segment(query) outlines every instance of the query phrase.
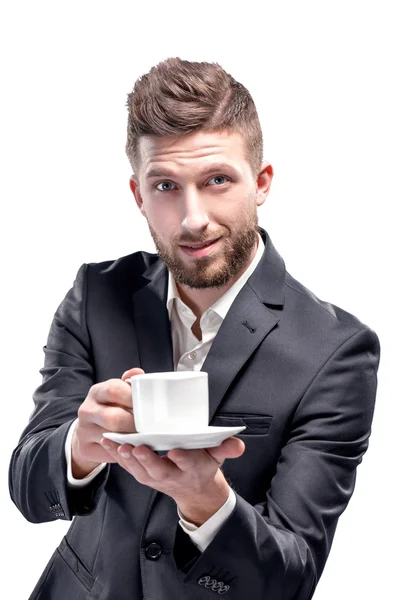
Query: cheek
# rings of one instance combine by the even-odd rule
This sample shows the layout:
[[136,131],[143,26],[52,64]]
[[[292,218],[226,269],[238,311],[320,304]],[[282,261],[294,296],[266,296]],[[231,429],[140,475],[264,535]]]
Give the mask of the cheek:
[[146,216],[150,225],[157,234],[164,242],[169,243],[173,236],[179,234],[181,229],[178,217],[174,215],[170,208],[161,206],[156,207],[158,208],[148,206],[146,212]]

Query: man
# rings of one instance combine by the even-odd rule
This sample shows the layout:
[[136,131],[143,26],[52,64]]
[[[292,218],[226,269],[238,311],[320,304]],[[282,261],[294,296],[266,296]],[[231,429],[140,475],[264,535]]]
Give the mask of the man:
[[[38,600],[95,599],[201,600],[222,595],[232,599],[305,600],[311,598],[324,567],[338,520],[353,492],[357,467],[367,449],[374,407],[380,344],[375,333],[351,314],[316,297],[290,275],[265,230],[258,227],[257,208],[266,200],[274,173],[271,165],[262,159],[262,136],[256,109],[248,91],[215,63],[192,63],[175,58],[162,62],[137,81],[128,99],[129,114],[127,152],[134,172],[129,183],[138,206],[147,222],[159,254],[136,252],[117,260],[81,265],[73,286],[56,311],[45,348],[43,382],[34,393],[35,409],[10,462],[10,496],[28,521],[75,520],[54,553],[30,598]],[[130,387],[126,379],[139,373],[201,369],[209,373],[210,425],[247,425],[243,433],[212,449],[154,452],[146,446],[118,445],[102,437],[104,431],[135,432]]]

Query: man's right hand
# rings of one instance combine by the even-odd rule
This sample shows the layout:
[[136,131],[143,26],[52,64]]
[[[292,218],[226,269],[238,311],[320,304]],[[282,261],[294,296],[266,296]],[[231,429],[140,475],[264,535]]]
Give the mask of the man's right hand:
[[71,466],[73,478],[82,479],[91,472],[100,464],[106,462],[114,462],[107,451],[103,449],[100,443],[103,433],[108,431],[130,433],[136,433],[134,418],[132,411],[132,394],[131,387],[125,380],[130,377],[145,373],[141,368],[132,368],[124,373],[121,379],[112,379],[93,385],[90,389],[88,395],[78,410],[78,422],[72,437],[71,448]]

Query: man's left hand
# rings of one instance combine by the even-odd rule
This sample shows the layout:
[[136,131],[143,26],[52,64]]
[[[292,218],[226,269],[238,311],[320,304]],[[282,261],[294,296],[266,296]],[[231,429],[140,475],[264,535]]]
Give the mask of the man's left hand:
[[183,517],[198,526],[202,524],[221,508],[229,496],[229,486],[220,468],[226,458],[236,458],[242,455],[245,449],[245,443],[238,438],[228,438],[220,446],[212,448],[187,450],[177,449],[170,450],[165,456],[159,456],[145,445],[134,447],[127,444],[119,445],[107,439],[102,439],[101,444],[118,464],[129,472],[137,481],[172,497],[175,501]]

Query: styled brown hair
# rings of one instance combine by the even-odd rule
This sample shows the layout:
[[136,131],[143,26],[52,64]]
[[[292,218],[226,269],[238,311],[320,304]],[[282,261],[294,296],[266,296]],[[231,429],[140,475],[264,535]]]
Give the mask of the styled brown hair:
[[246,157],[256,178],[259,172],[263,156],[263,143],[261,127],[254,102],[248,90],[223,69],[218,63],[198,62],[190,62],[177,57],[167,59],[152,68],[137,80],[131,93],[128,94],[127,105],[129,113],[127,135],[126,152],[134,173],[137,173],[140,165],[139,146],[140,137],[144,135],[177,136],[201,130],[210,132],[226,130],[241,133],[244,140]]

